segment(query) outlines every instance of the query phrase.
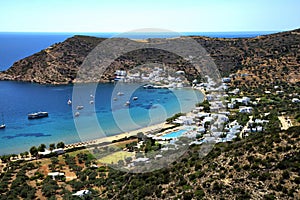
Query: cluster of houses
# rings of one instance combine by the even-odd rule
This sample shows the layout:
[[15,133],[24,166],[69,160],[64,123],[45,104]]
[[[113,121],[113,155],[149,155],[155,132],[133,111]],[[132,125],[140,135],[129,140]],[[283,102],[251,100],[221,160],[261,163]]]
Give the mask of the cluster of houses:
[[[243,128],[237,121],[230,122],[229,119],[230,112],[227,110],[226,101],[224,101],[224,96],[226,96],[225,90],[227,90],[227,86],[226,83],[216,84],[213,80],[208,77],[206,77],[208,81],[205,83],[196,84],[196,81],[194,81],[194,88],[199,89],[206,92],[206,99],[209,103],[210,107],[209,111],[202,106],[195,107],[190,113],[180,116],[173,121],[174,124],[180,124],[179,129],[181,130],[180,134],[172,134],[177,131],[169,133],[159,133],[155,135],[148,134],[147,137],[162,145],[161,151],[169,149],[168,144],[175,144],[176,147],[176,141],[178,141],[180,136],[184,136],[191,139],[189,144],[199,144],[206,143],[210,142],[215,143],[231,141],[238,136]],[[232,100],[232,104],[236,102],[242,105],[248,105],[250,102],[250,98],[246,97],[238,98]],[[243,109],[247,109],[247,113],[251,113],[251,107],[243,107]],[[140,141],[137,146],[138,147],[143,145],[143,141]],[[225,78],[224,82],[228,82],[229,80]]]
[[[215,143],[231,141],[240,135],[245,137],[247,133],[254,132],[259,132],[263,131],[263,128],[268,121],[266,120],[256,119],[252,121],[252,117],[244,127],[239,124],[237,120],[230,122],[229,118],[230,112],[250,114],[254,111],[251,105],[255,105],[257,102],[252,102],[250,98],[245,96],[238,98],[229,98],[230,102],[223,97],[228,97],[239,94],[239,89],[237,88],[229,92],[227,83],[230,83],[231,78],[223,78],[221,83],[216,83],[207,76],[207,82],[198,84],[196,80],[194,82],[194,88],[205,91],[206,99],[209,103],[210,107],[210,111],[205,110],[203,106],[198,106],[190,113],[186,115],[180,116],[173,121],[174,124],[179,124],[182,131],[181,136],[185,136],[194,140],[189,144],[201,144],[207,142],[213,142]],[[175,143],[178,139],[178,135],[174,137],[165,137],[162,135],[149,135],[147,136],[162,144]],[[142,143],[138,144],[142,146]]]
[[144,68],[140,70],[127,71],[123,70],[116,70],[114,74],[115,74],[114,81],[129,82],[135,82],[150,83],[156,85],[162,85],[167,88],[180,88],[190,84],[188,82],[184,77],[185,73],[184,71],[170,71],[170,69],[165,69],[160,67],[156,67],[152,68],[153,67],[149,68]]

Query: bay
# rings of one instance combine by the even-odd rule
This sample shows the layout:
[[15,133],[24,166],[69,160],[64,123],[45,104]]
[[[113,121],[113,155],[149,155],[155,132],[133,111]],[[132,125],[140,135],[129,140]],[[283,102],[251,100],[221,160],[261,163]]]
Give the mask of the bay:
[[[94,94],[92,85],[86,84],[75,87],[80,88],[85,92],[78,93],[74,96],[73,91],[75,86],[71,85],[56,86],[8,81],[0,81],[0,114],[3,114],[6,127],[5,129],[0,130],[0,155],[12,153],[18,153],[28,150],[32,146],[36,146],[42,143],[46,144],[55,143],[62,141],[66,143],[71,143],[94,139],[104,135],[110,136],[162,122],[167,118],[179,112],[188,112],[194,107],[196,103],[202,101],[203,95],[198,91],[191,89],[156,89],[148,90],[143,88],[136,84],[98,84]],[[40,119],[32,120],[27,120],[27,114],[32,112],[45,111],[49,112],[49,117]],[[84,106],[84,109],[80,110],[80,117],[74,117],[74,113],[77,112],[76,108],[79,104]],[[68,99],[72,99],[72,96],[74,100],[72,106],[67,104]],[[75,127],[78,122],[85,125],[82,127]],[[131,102],[129,107],[124,105],[128,100]],[[125,94],[121,96],[117,95],[118,91]],[[135,96],[139,98],[136,100],[131,100]],[[96,126],[101,127],[100,131]],[[92,105],[90,101],[95,101]],[[95,125],[95,115],[97,124]],[[90,95],[95,96],[92,99]]]

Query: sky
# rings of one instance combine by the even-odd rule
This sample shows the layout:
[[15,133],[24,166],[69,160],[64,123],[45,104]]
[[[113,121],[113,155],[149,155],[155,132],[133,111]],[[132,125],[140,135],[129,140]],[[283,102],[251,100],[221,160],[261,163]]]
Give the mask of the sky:
[[295,29],[300,27],[300,0],[179,0],[76,0],[0,0],[0,32],[122,32],[145,28],[151,28],[164,29],[179,32],[220,32],[243,31],[279,31]]

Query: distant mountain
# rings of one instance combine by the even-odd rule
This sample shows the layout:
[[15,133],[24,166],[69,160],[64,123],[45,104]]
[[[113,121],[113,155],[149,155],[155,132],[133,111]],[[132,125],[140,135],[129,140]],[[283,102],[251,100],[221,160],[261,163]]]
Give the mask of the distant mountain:
[[[299,82],[300,50],[300,29],[295,30],[251,38],[241,38],[231,39],[213,38],[197,36],[192,36],[210,55],[214,60],[222,75],[227,75],[230,73],[245,73],[250,75],[257,81],[281,79],[281,80],[292,83]],[[60,43],[55,44],[33,55],[16,62],[7,71],[0,73],[0,80],[11,80],[26,81],[47,84],[65,84],[74,82],[77,72],[87,55],[101,42],[106,39],[86,36],[74,36]],[[163,63],[178,70],[185,70],[189,80],[191,80],[200,74],[187,62],[178,56],[165,51],[154,49],[144,49],[125,54],[117,59],[106,69],[103,76],[96,78],[97,81],[109,81],[113,79],[113,74],[116,69],[128,69],[147,62],[152,62]],[[168,39],[158,39],[163,43]],[[177,39],[180,40],[185,37]]]

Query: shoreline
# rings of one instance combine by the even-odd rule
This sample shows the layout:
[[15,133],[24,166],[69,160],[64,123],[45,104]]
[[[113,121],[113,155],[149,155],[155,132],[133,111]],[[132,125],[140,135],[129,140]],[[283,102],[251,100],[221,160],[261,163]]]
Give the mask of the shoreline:
[[[122,132],[118,134],[110,136],[106,136],[101,138],[97,138],[84,141],[80,141],[80,140],[77,142],[69,143],[66,141],[61,141],[65,143],[64,151],[65,150],[71,149],[77,147],[81,147],[90,145],[101,144],[106,145],[103,143],[112,143],[112,141],[117,140],[123,139],[127,137],[135,136],[136,135],[140,132],[144,133],[145,135],[148,134],[159,131],[160,130],[172,126],[172,124],[167,124],[166,122],[162,122],[160,123],[151,125],[146,127],[142,127],[138,129],[129,131],[127,132]],[[202,102],[205,98],[205,94],[198,88],[190,87],[179,88],[181,89],[190,89],[198,91],[204,95],[204,97],[202,100]],[[17,152],[19,153],[14,153],[18,155],[19,155],[23,152]],[[187,112],[184,113],[188,115],[191,111]],[[10,155],[8,154],[2,154],[5,155]]]
[[157,124],[156,124],[130,131],[121,133],[116,135],[110,136],[105,137],[87,141],[68,144],[65,145],[65,150],[74,148],[75,147],[80,147],[85,146],[98,144],[107,143],[107,142],[112,144],[112,141],[117,140],[123,139],[127,137],[134,136],[141,132],[146,135],[160,130],[164,128],[166,128],[172,126],[171,124],[168,124],[165,122]]
[[[98,145],[102,143],[109,143],[109,141],[112,145],[112,141],[117,140],[123,139],[127,137],[134,136],[141,132],[146,135],[157,131],[162,129],[167,128],[172,126],[172,124],[167,124],[166,120],[165,122],[160,123],[141,128],[134,130],[126,132],[124,132],[111,136],[104,137],[86,141],[85,142],[81,142],[66,144],[64,149],[70,149],[76,147],[81,147],[91,145]],[[206,94],[204,90],[200,88],[190,87],[182,87],[185,89],[190,89],[200,91],[203,95],[203,101],[205,100]],[[190,111],[185,113],[186,115],[190,115],[192,111]]]

